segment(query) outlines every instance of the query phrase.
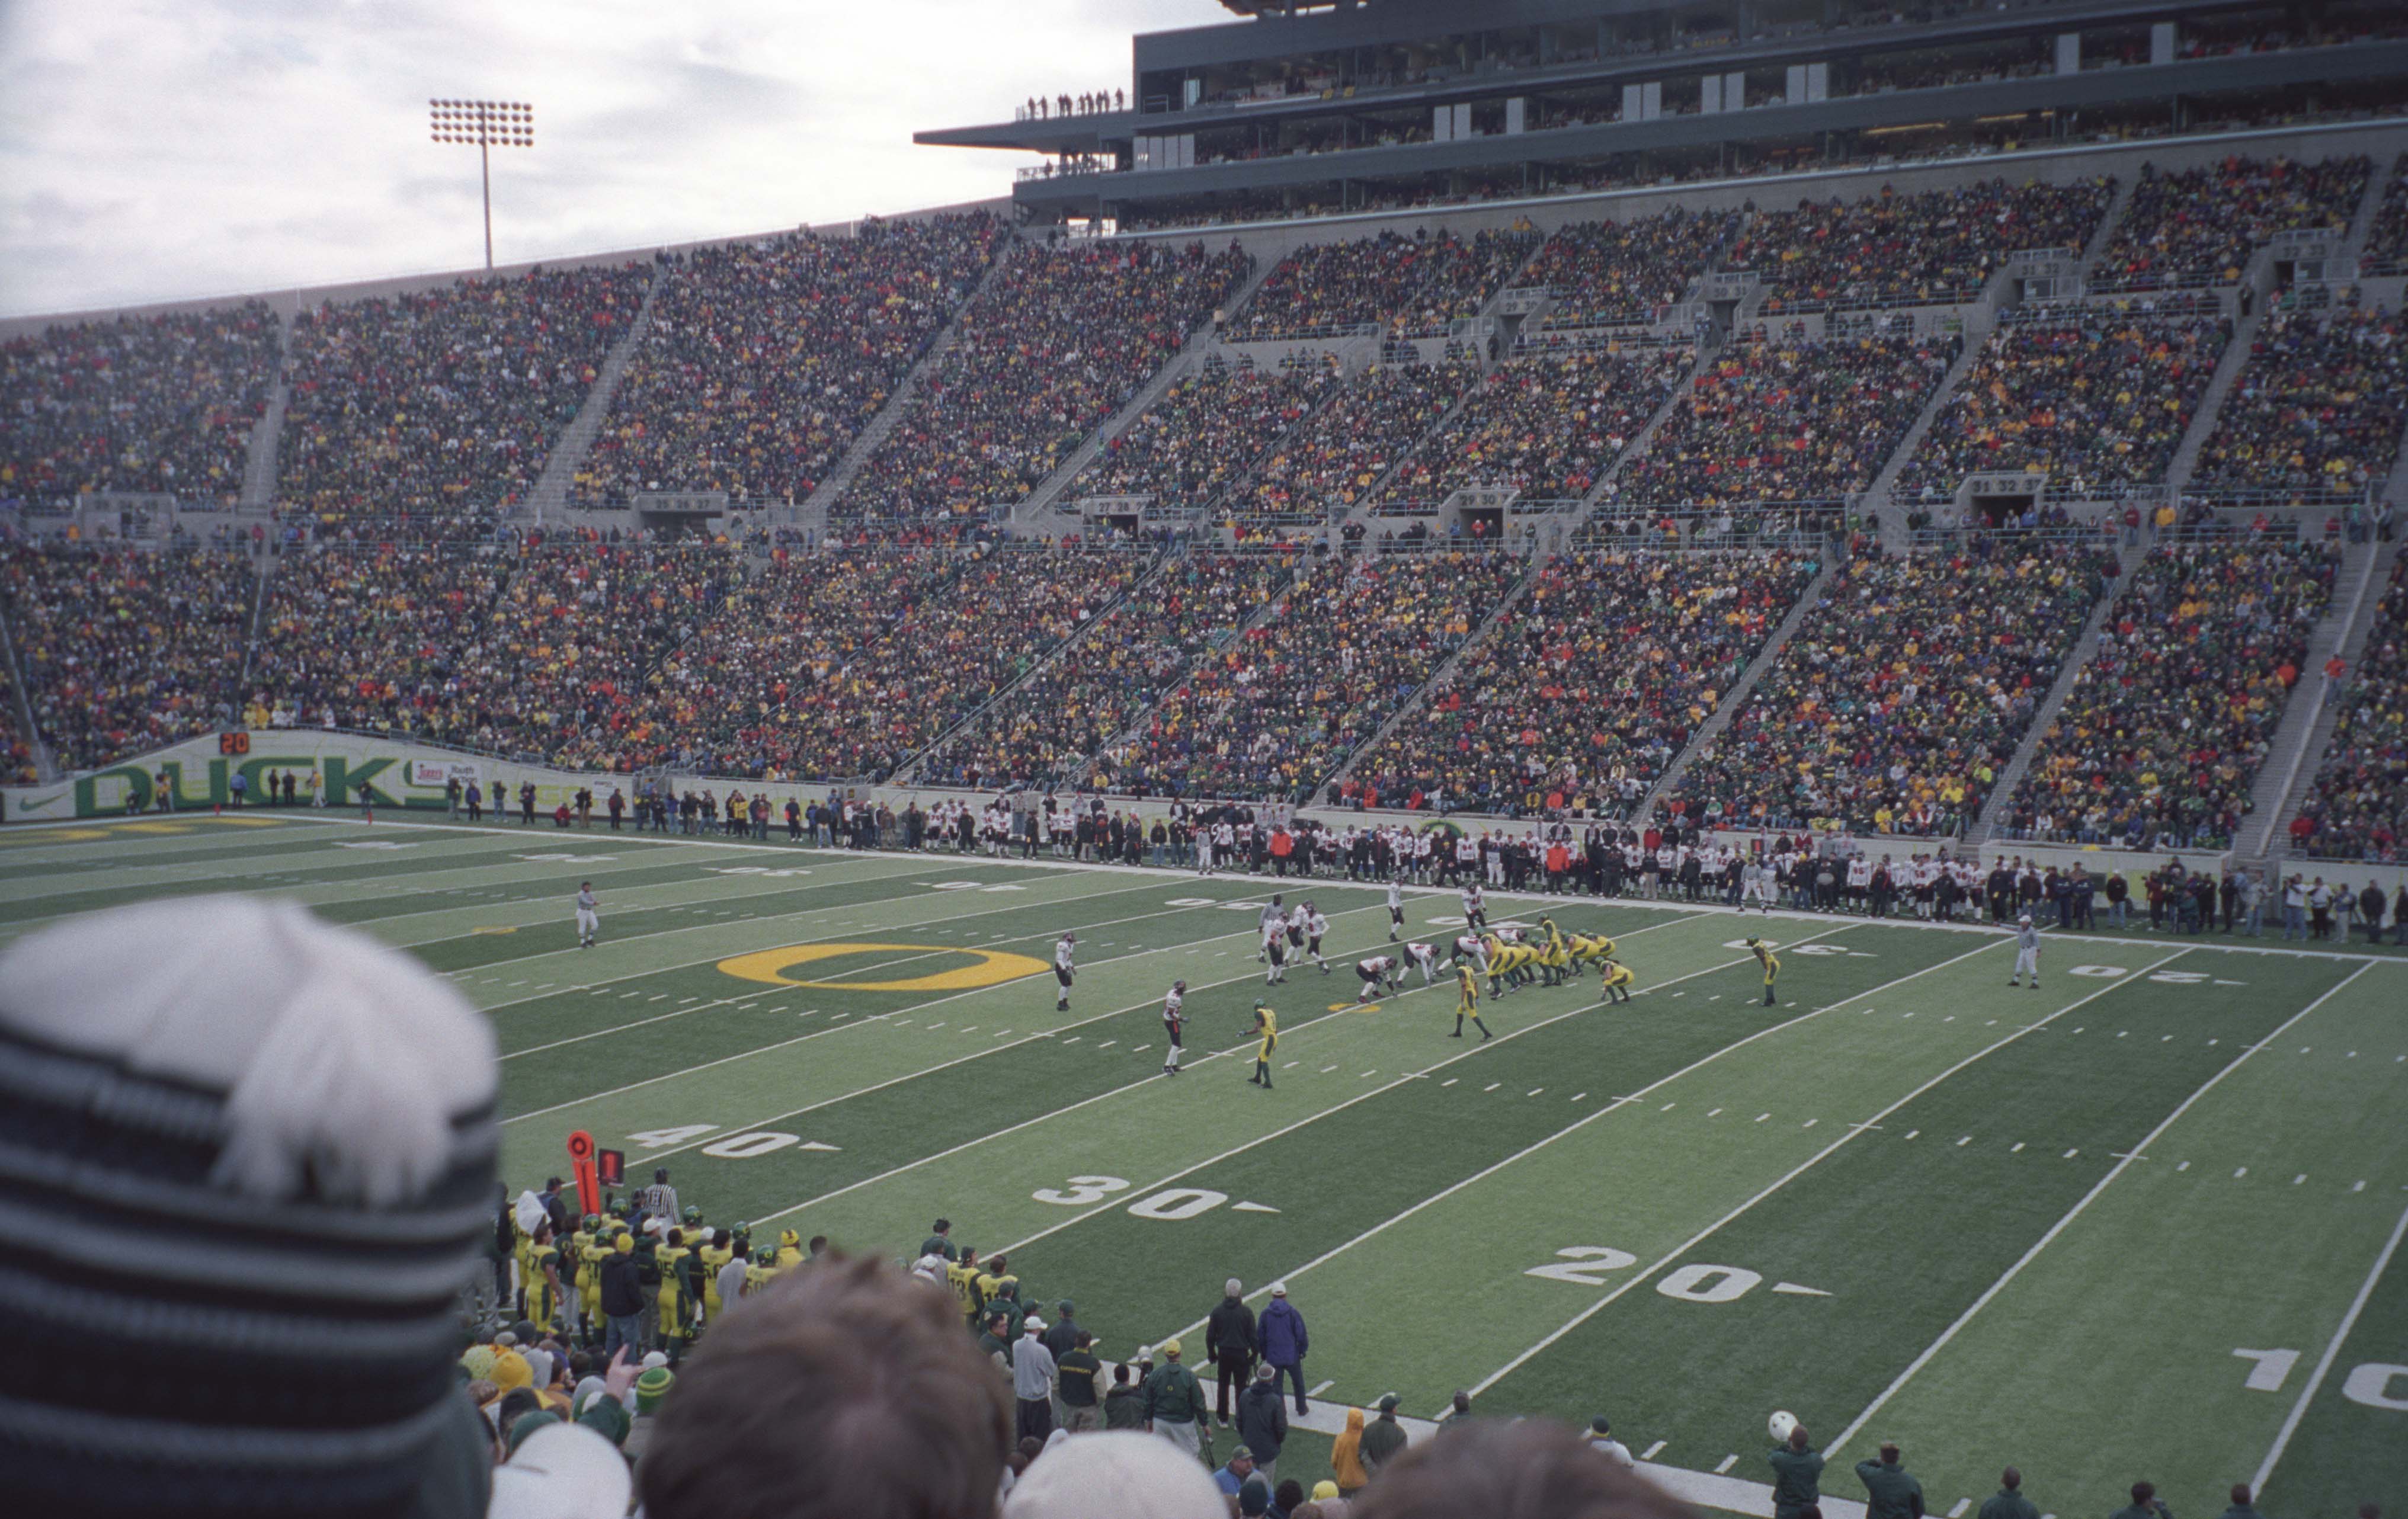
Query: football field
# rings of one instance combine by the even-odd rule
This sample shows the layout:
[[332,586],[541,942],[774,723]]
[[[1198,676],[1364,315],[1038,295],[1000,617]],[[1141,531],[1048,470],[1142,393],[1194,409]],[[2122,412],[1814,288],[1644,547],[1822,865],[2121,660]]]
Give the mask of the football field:
[[[2258,1480],[2269,1514],[2339,1513],[2408,1490],[2408,966],[2393,956],[2158,935],[2046,936],[2041,990],[2009,988],[2012,942],[1989,931],[1666,904],[1492,897],[1492,918],[1612,934],[1638,980],[1631,1003],[1605,1006],[1595,976],[1483,1004],[1495,1040],[1454,1039],[1450,984],[1359,1004],[1353,961],[1389,947],[1380,892],[1342,884],[587,832],[254,814],[10,829],[0,835],[0,936],[122,902],[232,890],[276,894],[409,951],[490,1014],[503,1063],[504,1174],[512,1191],[567,1171],[565,1137],[584,1128],[643,1180],[657,1164],[716,1226],[743,1220],[902,1259],[941,1214],[983,1255],[1005,1250],[1034,1301],[1070,1297],[1110,1360],[1182,1333],[1201,1361],[1201,1321],[1234,1275],[1260,1304],[1281,1280],[1311,1329],[1305,1377],[1332,1407],[1394,1393],[1424,1418],[1469,1388],[1484,1413],[1610,1414],[1616,1434],[1693,1499],[1742,1510],[1762,1504],[1767,1414],[1793,1410],[1832,1458],[1827,1494],[1860,1496],[1847,1465],[1895,1438],[1939,1515],[1970,1512],[2011,1461],[2048,1513],[2103,1514],[2147,1477],[2177,1513],[2215,1512],[2229,1483]],[[1266,989],[1254,922],[1271,891],[1312,898],[1331,921],[1329,975],[1304,965]],[[1161,998],[1175,977],[1189,983],[1186,1073],[1165,1077]],[[1271,1091],[1251,1086],[1250,1008],[1262,995],[1280,1015]],[[1458,930],[1454,892],[1410,894],[1409,933],[1441,944]],[[578,949],[569,899],[584,879],[602,899],[599,946]],[[1079,938],[1070,1010],[1056,1011],[1051,946],[1066,929]],[[1744,933],[1781,943],[1777,1007],[1766,1008]]]

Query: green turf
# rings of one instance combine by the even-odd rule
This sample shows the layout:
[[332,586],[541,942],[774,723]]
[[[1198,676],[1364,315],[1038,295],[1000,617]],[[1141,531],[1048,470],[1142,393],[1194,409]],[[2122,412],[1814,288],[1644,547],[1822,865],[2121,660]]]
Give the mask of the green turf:
[[[982,1252],[1007,1249],[1034,1297],[1073,1297],[1110,1356],[1195,1328],[1232,1275],[1255,1297],[1282,1279],[1312,1328],[1307,1379],[1338,1403],[1395,1390],[1424,1415],[1469,1387],[1484,1412],[1612,1416],[1619,1436],[1666,1468],[1762,1483],[1765,1415],[1788,1407],[1834,1450],[1828,1494],[1856,1496],[1846,1466],[1884,1437],[1902,1440],[1938,1513],[1985,1498],[2010,1459],[2049,1512],[2105,1512],[2142,1475],[2187,1513],[2264,1471],[2270,1512],[2339,1512],[2408,1481],[2408,1249],[2374,1270],[2408,1208],[2408,965],[2152,933],[2045,937],[2043,990],[2007,987],[2011,947],[1989,932],[1580,898],[1549,905],[1565,927],[1616,936],[1640,995],[1604,1006],[1594,977],[1484,1002],[1494,1041],[1455,1040],[1449,985],[1358,1003],[1352,961],[1389,946],[1374,887],[493,825],[474,829],[257,814],[0,833],[0,937],[102,906],[220,890],[272,891],[414,953],[490,1016],[503,1062],[504,1169],[513,1189],[565,1169],[566,1134],[584,1127],[642,1176],[657,1164],[710,1215],[900,1256],[940,1213]],[[1327,976],[1307,964],[1269,988],[1254,957],[1256,910],[1273,891],[1313,898],[1332,920]],[[1259,996],[1282,1015],[1272,1091],[1252,1087],[1245,1025]],[[1164,1076],[1160,996],[1174,977],[1189,982],[1186,1071]],[[1408,932],[1441,944],[1455,933],[1453,893],[1413,894]],[[1067,1012],[1043,965],[1064,929],[1079,934],[1081,970]],[[567,899],[583,879],[603,896],[603,942],[578,949]],[[1751,931],[1784,941],[1776,1008],[1738,939]],[[800,955],[778,982],[740,979],[724,963],[770,949]],[[1319,1476],[1327,1437],[1304,1433],[1284,1475]],[[1028,957],[988,985],[944,981],[1002,954]],[[1535,920],[1541,904],[1498,898],[1491,915]],[[929,979],[916,989],[792,985]]]

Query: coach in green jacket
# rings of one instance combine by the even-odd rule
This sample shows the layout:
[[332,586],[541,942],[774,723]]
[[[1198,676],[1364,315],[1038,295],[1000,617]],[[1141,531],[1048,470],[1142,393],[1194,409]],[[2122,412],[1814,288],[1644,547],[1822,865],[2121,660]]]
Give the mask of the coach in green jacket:
[[1976,1519],[2041,1519],[2038,1507],[2020,1493],[2020,1474],[2017,1469],[2009,1466],[2002,1473],[2000,1491],[1984,1503]]
[[1922,1489],[1918,1481],[1903,1470],[1899,1464],[1899,1449],[1894,1442],[1881,1445],[1878,1459],[1857,1462],[1855,1471],[1868,1490],[1867,1519],[1923,1519],[1925,1511]]
[[1802,1424],[1793,1427],[1786,1446],[1774,1448],[1766,1457],[1776,1472],[1773,1498],[1775,1519],[1797,1519],[1802,1511],[1819,1505],[1819,1478],[1826,1463],[1822,1455],[1808,1448],[1808,1435]]

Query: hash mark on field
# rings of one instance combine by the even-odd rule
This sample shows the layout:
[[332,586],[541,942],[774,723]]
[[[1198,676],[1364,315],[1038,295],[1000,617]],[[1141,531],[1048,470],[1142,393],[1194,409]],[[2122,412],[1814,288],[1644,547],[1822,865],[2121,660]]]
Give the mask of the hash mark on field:
[[652,996],[648,999],[649,1002],[655,1002],[666,999],[668,994],[660,994]]
[[1575,1102],[1584,1099],[1587,1095],[1584,1091],[1576,1094],[1569,1100]]
[[1769,1120],[1771,1115],[1769,1111],[1761,1114],[1754,1122],[1760,1124],[1761,1123]]
[[1320,1073],[1325,1074],[1332,1073],[1339,1068],[1334,1064],[1327,1067],[1320,1068]]
[[695,996],[688,996],[680,999],[681,1006],[688,1005],[700,999]]
[[1721,1108],[1717,1108],[1711,1111],[1706,1116],[1710,1117],[1717,1116],[1725,1110]]
[[[993,1037],[998,1039],[1008,1037],[1012,1031],[1009,1028],[998,1029]],[[1146,1047],[1140,1046],[1140,1051]]]
[[2245,1166],[2236,1168],[2233,1174],[2233,1179],[2237,1180],[2245,1178],[2248,1169]]
[[1800,1127],[1810,1129],[1814,1126],[1819,1123],[1819,1119],[1808,1119]]
[[2011,1147],[2011,1154],[2020,1153],[2025,1148],[2027,1142],[2023,1141],[2019,1141]]
[[1451,1078],[1441,1083],[1441,1087],[1450,1087],[1457,1083],[1460,1078]]
[[1132,1053],[1143,1053],[1151,1047],[1149,1044],[1133,1047]]
[[1286,1069],[1292,1069],[1300,1065],[1300,1061],[1292,1061],[1286,1063],[1282,1068]]
[[2187,1170],[2191,1163],[2187,1159],[2177,1165],[2176,1168],[2178,1172]]
[[1661,1440],[1657,1440],[1642,1454],[1641,1460],[1653,1460],[1655,1456],[1666,1447],[1668,1441]]
[[514,988],[526,985],[527,982],[523,980],[508,982],[509,988]]
[[1366,1079],[1376,1074],[1376,1068],[1360,1073],[1360,1079]]
[[2078,1156],[2078,1148],[2066,1150],[2062,1158],[2069,1159],[2072,1159]]
[[2299,1185],[2304,1183],[2307,1178],[2305,1173],[2300,1173],[2295,1176],[2293,1185]]
[[1971,1506],[1971,1499],[1968,1498],[1961,1498],[1948,1511],[1947,1519],[1962,1519],[1962,1515],[1966,1512]]
[[931,1029],[940,1028],[944,1026],[944,1021],[933,1021],[925,1026]]
[[1101,1041],[1096,1048],[1103,1049],[1111,1047],[1118,1042],[1117,1039]]
[[966,1034],[977,1032],[979,1025],[966,1025],[956,1031]]
[[1501,1082],[1494,1082],[1484,1088],[1484,1092],[1493,1092],[1497,1090],[1501,1086]]
[[638,991],[631,991],[622,995],[622,999],[631,998],[643,995]]
[[2350,1190],[2353,1194],[2364,1192],[2367,1182],[2362,1179],[2354,1183]]
[[1713,1469],[1716,1474],[1727,1473],[1735,1465],[1738,1459],[1737,1454],[1733,1453],[1726,1456]]
[[1529,1097],[1534,1097],[1540,1095],[1543,1092],[1544,1088],[1533,1089],[1525,1096]]
[[1677,1103],[1666,1103],[1658,1111],[1671,1111]]
[[1325,1380],[1313,1387],[1310,1389],[1307,1396],[1311,1397],[1319,1397],[1329,1387],[1334,1384],[1334,1379]]

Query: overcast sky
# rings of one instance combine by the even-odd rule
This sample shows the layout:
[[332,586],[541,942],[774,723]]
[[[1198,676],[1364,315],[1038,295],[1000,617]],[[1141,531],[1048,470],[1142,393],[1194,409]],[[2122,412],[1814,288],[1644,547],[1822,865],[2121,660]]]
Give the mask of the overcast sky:
[[494,153],[494,258],[502,263],[837,221],[1004,194],[1024,155],[912,146],[912,130],[1003,119],[1028,94],[1128,85],[1132,33],[1229,20],[1217,0],[0,0],[0,314],[57,311],[474,266],[483,261],[476,150],[429,141],[428,98],[479,95],[536,105],[537,146]]

